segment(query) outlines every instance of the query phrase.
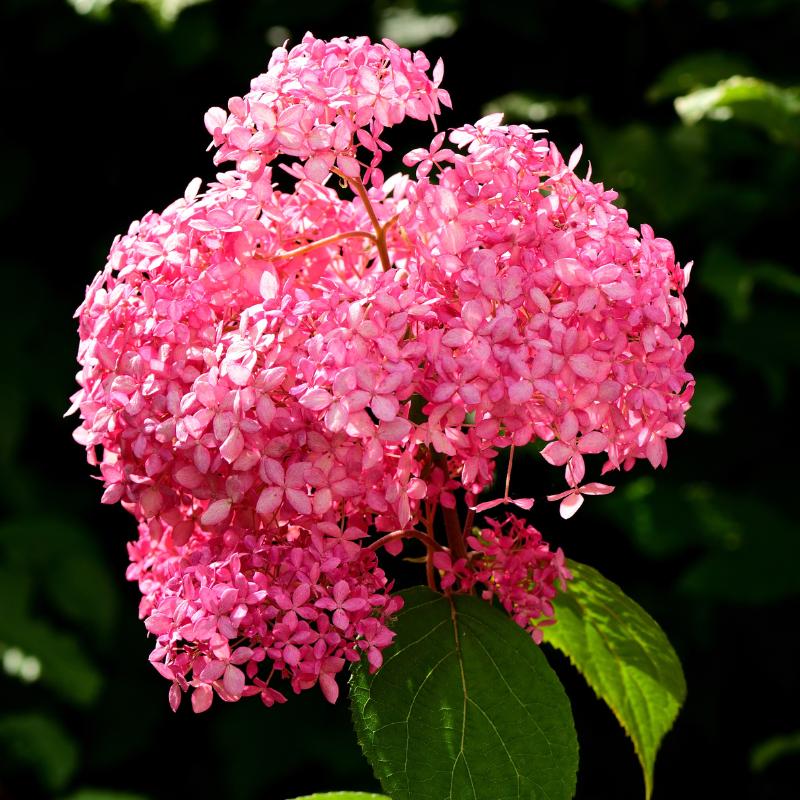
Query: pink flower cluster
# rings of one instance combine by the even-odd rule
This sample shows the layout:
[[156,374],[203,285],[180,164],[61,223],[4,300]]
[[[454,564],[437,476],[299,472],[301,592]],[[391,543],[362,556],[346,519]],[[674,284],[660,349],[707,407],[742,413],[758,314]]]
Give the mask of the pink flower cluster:
[[470,592],[478,583],[482,584],[481,597],[489,602],[496,596],[511,618],[529,633],[538,645],[543,641],[542,628],[555,623],[551,600],[556,596],[555,582],[559,581],[562,591],[566,591],[566,581],[573,577],[565,565],[565,558],[562,548],[553,553],[538,531],[509,513],[504,523],[488,519],[489,528],[473,530],[466,540],[473,549],[468,558],[461,558],[453,561],[450,554],[438,551],[433,557],[434,564],[442,574],[441,584],[443,588],[456,585],[460,592]]
[[444,73],[441,59],[433,70],[433,81],[425,74],[431,65],[421,51],[413,54],[386,39],[383,44],[371,43],[368,38],[316,40],[310,33],[290,52],[278,47],[270,60],[268,71],[251,81],[251,91],[244,97],[229,100],[230,116],[222,108],[213,108],[205,115],[206,126],[219,149],[215,156],[215,164],[234,159],[238,170],[252,180],[259,178],[265,166],[281,153],[304,160],[303,176],[321,184],[335,164],[345,177],[361,178],[361,165],[356,156],[359,145],[371,153],[371,161],[364,180],[380,188],[384,175],[378,167],[384,152],[392,149],[380,138],[385,129],[402,122],[407,115],[420,121],[440,113],[440,102],[450,107],[449,93],[439,88]]
[[[543,439],[545,460],[565,468],[571,509],[598,484],[582,485],[585,453],[607,453],[606,471],[646,457],[655,467],[667,462],[666,439],[679,435],[694,383],[683,367],[692,339],[680,336],[689,270],[679,268],[669,242],[630,227],[612,192],[575,174],[579,151],[566,164],[555,147],[524,126],[503,126],[498,114],[449,134],[458,151],[442,148],[444,133],[404,158],[418,176],[381,176],[382,131],[406,117],[431,118],[448,99],[424,55],[362,39],[321,42],[309,34],[290,53],[280,47],[250,93],[205,116],[221,160],[237,163],[201,193],[199,180],[161,214],[149,213],[116,242],[78,310],[81,370],[73,406],[83,419],[74,435],[103,474],[105,503],[121,502],[140,522],[129,575],[143,590],[141,614],[157,641],[153,662],[173,682],[172,705],[190,685],[196,710],[206,709],[215,690],[225,701],[259,693],[268,705],[280,697],[257,672],[262,661],[301,690],[319,683],[329,700],[336,697],[334,674],[364,650],[374,670],[392,638],[386,621],[401,606],[365,541],[373,532],[420,531],[432,538],[438,507],[444,510],[452,552],[457,524],[455,489],[465,488],[469,506],[492,481],[498,449]],[[472,542],[481,580],[536,639],[538,611],[547,616],[554,576],[569,577],[537,532],[512,519],[508,535],[496,526]],[[288,169],[297,180],[293,192],[278,191],[269,165],[279,154],[299,159]],[[325,184],[333,171],[356,195],[347,201]],[[372,154],[369,166],[358,161],[358,147]],[[386,546],[398,553],[400,537]]]
[[[403,606],[400,599],[387,597],[389,585],[372,551],[361,547],[362,530],[341,530],[331,522],[315,525],[312,532],[289,526],[282,537],[252,534],[253,525],[232,526],[222,535],[196,536],[191,551],[174,547],[174,528],[164,530],[157,541],[151,535],[152,526],[141,524],[139,541],[129,545],[129,580],[138,580],[144,596],[140,608],[147,630],[157,636],[157,645],[150,657],[158,671],[173,682],[169,701],[176,711],[183,692],[193,687],[192,706],[199,713],[210,706],[214,691],[227,702],[258,693],[267,706],[286,700],[268,681],[274,671],[289,679],[296,693],[318,683],[329,702],[335,702],[339,692],[335,677],[347,660],[356,662],[365,651],[372,671],[382,664],[381,650],[393,641],[394,634],[384,625],[391,614]],[[266,680],[257,677],[259,664],[267,658],[272,668]]]

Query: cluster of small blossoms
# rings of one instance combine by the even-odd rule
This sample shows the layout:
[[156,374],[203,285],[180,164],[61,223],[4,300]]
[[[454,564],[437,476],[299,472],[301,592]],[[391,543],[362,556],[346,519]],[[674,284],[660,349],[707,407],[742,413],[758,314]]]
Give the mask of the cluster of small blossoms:
[[[442,300],[437,305],[438,326],[426,334],[426,372],[420,392],[430,401],[428,438],[438,450],[463,458],[463,486],[477,492],[487,483],[493,446],[524,445],[537,437],[550,442],[542,452],[548,463],[566,467],[566,481],[575,488],[585,476],[584,454],[607,452],[604,472],[646,457],[654,467],[667,463],[666,439],[680,435],[694,384],[683,365],[693,345],[691,337],[678,338],[687,318],[683,292],[690,273],[676,265],[671,245],[643,225],[641,235],[627,224],[627,212],[612,205],[617,193],[577,177],[574,171],[580,149],[566,165],[555,147],[523,126],[501,126],[498,114],[451,133],[453,143],[469,147],[467,156],[438,150],[439,136],[430,152],[442,170],[435,185],[425,176],[406,190],[409,201],[398,222],[415,232],[416,255],[429,283],[436,286]],[[458,433],[465,413],[475,413],[475,424],[466,438]],[[418,151],[405,160],[411,165],[423,157]]]
[[[310,532],[290,525],[281,537],[254,536],[248,528],[230,528],[223,536],[209,535],[181,556],[173,541],[174,527],[162,531],[158,542],[152,538],[150,525],[141,524],[139,541],[129,544],[130,564],[127,578],[139,581],[143,596],[140,608],[147,630],[158,638],[150,659],[161,674],[172,681],[170,704],[176,711],[184,691],[193,686],[192,704],[196,713],[208,709],[215,692],[227,702],[258,693],[267,707],[286,700],[268,681],[274,672],[289,680],[296,693],[318,683],[327,700],[335,702],[339,692],[335,677],[347,661],[357,661],[365,651],[372,672],[382,665],[381,650],[391,643],[394,635],[385,625],[388,617],[402,606],[400,599],[387,597],[389,585],[372,551],[361,547],[362,530],[352,529],[343,532],[332,523],[320,523]],[[266,660],[270,670],[266,678],[258,677],[259,665]]]
[[[191,685],[195,709],[206,709],[214,691],[226,701],[257,693],[269,704],[279,696],[267,684],[274,671],[291,680],[295,692],[319,683],[329,700],[336,697],[334,674],[363,650],[375,669],[392,638],[386,622],[399,607],[367,541],[373,532],[425,533],[433,557],[434,520],[441,505],[455,562],[466,544],[452,540],[457,524],[455,489],[464,488],[469,505],[491,482],[498,449],[543,439],[545,459],[566,469],[565,516],[575,511],[585,495],[611,491],[601,484],[582,485],[586,453],[607,452],[606,471],[647,457],[654,466],[667,464],[666,439],[679,435],[694,383],[683,368],[692,340],[679,334],[686,317],[683,293],[690,271],[676,265],[670,243],[629,227],[614,193],[574,174],[580,152],[566,164],[555,147],[524,126],[503,126],[497,114],[449,134],[460,153],[443,147],[444,135],[406,156],[418,179],[379,174],[382,130],[408,117],[431,118],[448,99],[423,55],[362,39],[322,42],[309,35],[291,53],[279,48],[249,94],[205,116],[221,160],[238,165],[200,193],[199,180],[161,214],[149,213],[114,242],[106,267],[93,281],[79,310],[79,390],[71,399],[83,422],[74,434],[103,476],[105,503],[121,502],[140,522],[129,578],[138,580],[144,597],[140,612],[157,641],[153,662],[173,681],[172,704]],[[468,568],[534,636],[562,561],[523,524],[511,521],[512,533],[479,537]],[[287,169],[297,180],[292,193],[277,190],[268,164],[280,154],[300,159]],[[347,201],[325,184],[332,170],[356,195]],[[362,180],[358,146],[373,154]],[[404,537],[390,535],[386,549],[398,553]],[[530,509],[530,499],[509,501]]]
[[349,40],[340,37],[329,42],[317,40],[309,32],[291,52],[282,47],[275,50],[265,73],[252,80],[250,93],[229,100],[229,114],[217,107],[206,113],[206,125],[219,149],[215,156],[215,165],[232,159],[240,172],[251,178],[259,178],[265,166],[281,153],[304,161],[303,176],[320,184],[335,165],[345,177],[361,178],[361,166],[356,156],[360,145],[372,154],[364,182],[380,188],[384,175],[378,167],[384,151],[392,150],[381,138],[383,131],[403,121],[406,116],[433,121],[440,110],[439,102],[450,107],[449,93],[439,88],[444,73],[441,59],[433,70],[432,80],[425,74],[431,65],[421,51],[413,54],[386,39],[383,44],[372,43],[365,37]]
[[472,549],[468,557],[453,561],[450,554],[438,551],[433,557],[434,565],[440,570],[442,587],[456,586],[460,592],[470,592],[478,584],[482,584],[481,597],[490,602],[496,596],[512,619],[529,633],[537,644],[541,644],[543,637],[542,628],[555,623],[552,599],[558,594],[554,583],[559,582],[562,591],[566,591],[566,581],[574,577],[565,565],[563,549],[551,553],[548,543],[543,541],[540,532],[509,513],[504,523],[491,519],[487,521],[490,527],[479,530],[475,527],[466,541]]

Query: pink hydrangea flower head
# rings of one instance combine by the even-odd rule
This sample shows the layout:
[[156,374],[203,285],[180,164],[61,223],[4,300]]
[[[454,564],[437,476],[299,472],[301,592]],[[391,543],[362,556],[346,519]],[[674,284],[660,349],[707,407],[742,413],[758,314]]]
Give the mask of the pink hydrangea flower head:
[[[408,117],[433,120],[450,97],[440,86],[444,69],[390,42],[375,44],[364,38],[321,41],[308,34],[291,50],[279,48],[247,94],[205,114],[217,162],[236,166],[203,188],[197,179],[163,213],[148,213],[113,242],[107,265],[92,282],[78,311],[80,387],[71,400],[82,421],[74,435],[104,479],[103,503],[119,502],[138,519],[139,540],[131,544],[128,577],[142,589],[140,614],[157,644],[150,660],[170,682],[173,709],[191,688],[194,711],[207,710],[215,694],[228,702],[257,694],[268,707],[286,699],[269,681],[278,674],[297,692],[316,686],[333,702],[343,664],[363,658],[376,670],[393,638],[389,620],[402,604],[378,563],[369,537],[382,533],[390,552],[399,552],[404,537],[424,538],[445,591],[468,591],[479,582],[537,642],[552,619],[553,582],[569,580],[560,549],[554,555],[536,530],[511,516],[462,542],[454,492],[463,487],[473,512],[508,503],[530,510],[533,498],[503,499],[478,504],[476,497],[492,483],[498,451],[544,440],[543,458],[566,471],[561,515],[576,511],[586,494],[605,494],[604,484],[584,484],[586,455],[606,453],[604,472],[646,459],[655,467],[667,464],[667,441],[681,434],[694,383],[684,367],[693,342],[680,331],[687,320],[684,296],[690,268],[677,265],[670,242],[631,227],[613,192],[576,174],[580,149],[566,163],[555,146],[524,125],[505,125],[497,114],[449,133],[437,133],[429,149],[413,149],[403,160],[417,175],[382,176],[385,131]],[[433,523],[440,505],[448,522],[449,552],[435,542]],[[282,191],[271,177],[276,159],[296,179],[292,191]],[[349,200],[329,185],[331,173],[354,193]]]

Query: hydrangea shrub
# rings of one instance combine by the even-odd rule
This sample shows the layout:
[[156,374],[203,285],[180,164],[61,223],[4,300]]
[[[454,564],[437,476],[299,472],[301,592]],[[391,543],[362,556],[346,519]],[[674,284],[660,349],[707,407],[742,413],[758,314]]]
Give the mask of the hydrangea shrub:
[[[82,420],[74,435],[105,482],[102,503],[121,503],[138,520],[138,540],[130,544],[128,578],[141,588],[140,616],[156,643],[149,660],[170,683],[169,701],[175,711],[188,692],[195,712],[207,710],[216,696],[229,703],[257,694],[267,707],[317,685],[331,703],[340,695],[336,676],[351,663],[355,722],[366,754],[392,797],[440,797],[442,774],[454,787],[466,767],[475,798],[531,797],[530,785],[554,785],[545,797],[571,797],[578,760],[568,700],[537,649],[571,599],[588,590],[560,548],[554,552],[536,529],[501,505],[530,510],[535,499],[508,497],[514,449],[542,439],[544,460],[563,469],[567,489],[549,497],[569,519],[589,495],[607,494],[613,487],[586,479],[585,454],[606,453],[604,474],[646,459],[655,467],[667,464],[667,441],[681,434],[694,384],[684,365],[693,341],[680,333],[687,320],[684,292],[692,265],[681,268],[668,241],[631,227],[613,192],[576,174],[580,147],[566,162],[554,145],[524,125],[503,125],[501,114],[435,136],[429,148],[412,149],[402,160],[415,174],[383,177],[386,130],[410,118],[432,121],[451,98],[441,86],[444,68],[385,39],[380,45],[363,38],[320,41],[309,34],[291,51],[279,47],[249,93],[205,114],[216,164],[234,163],[205,188],[197,178],[162,214],[149,213],[118,238],[79,309],[79,390],[71,399]],[[432,694],[434,721],[448,692],[465,697],[459,723],[431,728],[429,747],[442,745],[453,763],[431,773],[415,758],[387,771],[396,743],[377,720],[382,707],[409,719],[408,698],[384,675],[426,673],[437,646],[460,664],[461,678]],[[550,696],[564,755],[545,765],[535,736],[517,753],[497,734],[518,779],[516,788],[481,772],[479,751],[467,757],[469,737],[484,735],[468,721],[468,678],[500,708],[512,692],[526,720]],[[424,542],[427,587],[396,594],[375,553],[398,555],[409,537]],[[610,703],[633,738],[652,787],[652,759],[634,717],[593,678],[576,636],[553,637]],[[653,620],[631,603],[656,638],[640,646],[664,662],[676,701],[655,738],[655,748],[682,702],[680,665]],[[502,449],[511,451],[502,500],[480,502]],[[483,659],[498,663],[513,649],[501,683],[489,679]],[[629,627],[595,617],[589,623],[624,638]],[[280,191],[272,173],[277,166],[295,179],[292,192]],[[535,671],[516,694],[508,676],[520,668]],[[431,646],[403,660],[427,624]],[[495,733],[517,713],[515,705],[492,726]],[[461,751],[450,753],[453,730],[461,730]],[[651,702],[666,680],[630,708]]]

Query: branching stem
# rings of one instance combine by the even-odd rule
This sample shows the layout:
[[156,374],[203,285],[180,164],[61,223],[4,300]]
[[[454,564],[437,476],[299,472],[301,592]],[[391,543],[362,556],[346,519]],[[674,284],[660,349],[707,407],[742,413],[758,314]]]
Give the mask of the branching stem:
[[373,239],[376,244],[384,273],[392,267],[389,257],[386,242],[386,234],[388,230],[396,221],[397,217],[394,217],[387,222],[385,226],[381,226],[370,200],[367,191],[360,178],[346,176],[335,168],[331,170],[341,178],[349,183],[353,189],[360,197],[364,205],[376,233]]
[[334,235],[309,243],[309,244],[290,251],[280,252],[268,257],[267,260],[271,260],[286,259],[305,254],[315,249],[329,245],[348,238],[356,237],[367,238],[377,246],[378,242],[376,236],[372,233],[360,231],[353,231]]
[[416,538],[430,548],[439,551],[446,550],[442,546],[426,533],[413,529],[405,529],[392,532],[369,545],[367,549],[374,552],[392,541],[405,538]]

